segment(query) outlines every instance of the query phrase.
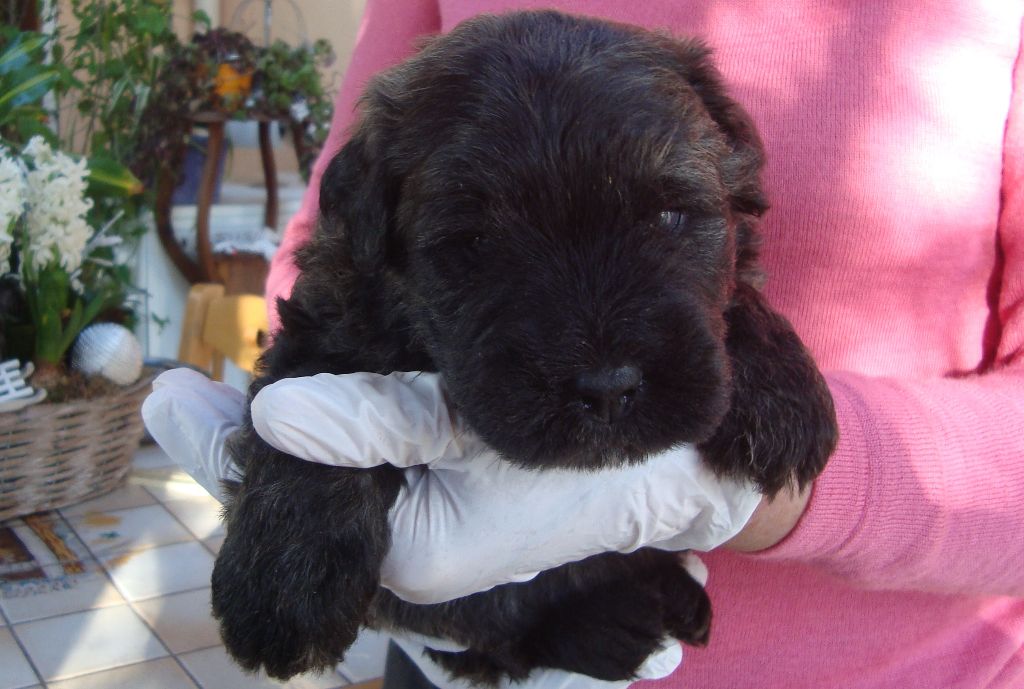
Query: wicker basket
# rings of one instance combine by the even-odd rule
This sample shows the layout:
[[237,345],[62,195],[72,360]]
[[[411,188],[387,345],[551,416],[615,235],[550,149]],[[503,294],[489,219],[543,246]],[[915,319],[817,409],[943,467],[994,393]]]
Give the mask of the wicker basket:
[[125,479],[144,431],[140,410],[156,372],[147,370],[139,381],[116,392],[101,397],[55,404],[36,404],[16,412],[0,413],[0,521],[35,512],[66,506],[113,489]]

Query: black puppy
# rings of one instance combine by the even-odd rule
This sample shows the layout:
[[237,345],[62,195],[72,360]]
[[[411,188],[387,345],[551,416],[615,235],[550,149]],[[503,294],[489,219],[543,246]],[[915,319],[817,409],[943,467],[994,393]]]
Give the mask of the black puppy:
[[[545,12],[476,18],[426,45],[416,57],[374,79],[362,102],[361,120],[322,178],[319,232],[297,258],[302,274],[290,299],[279,304],[282,325],[251,393],[276,379],[325,372],[439,371],[454,403],[471,427],[508,460],[525,466],[591,470],[634,462],[682,443],[695,443],[720,474],[752,478],[768,494],[813,480],[832,452],[836,431],[830,396],[813,362],[788,323],[765,304],[758,291],[756,224],[766,206],[759,183],[762,149],[747,115],[725,95],[704,46],[625,26]],[[350,470],[296,460],[267,446],[247,424],[232,446],[246,476],[227,510],[227,534],[213,574],[213,602],[226,646],[241,665],[281,678],[338,662],[363,624],[452,638],[470,650],[433,655],[454,674],[481,682],[524,677],[535,667],[557,667],[605,679],[629,679],[666,634],[694,644],[707,641],[711,610],[704,590],[680,568],[674,555],[654,550],[601,555],[450,603],[422,606],[407,604],[379,587],[379,567],[389,547],[388,512],[403,480],[400,469]]]

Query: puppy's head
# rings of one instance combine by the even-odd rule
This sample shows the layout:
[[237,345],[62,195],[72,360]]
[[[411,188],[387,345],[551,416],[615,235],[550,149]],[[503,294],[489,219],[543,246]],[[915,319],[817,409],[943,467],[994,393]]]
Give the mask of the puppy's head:
[[471,426],[509,459],[528,465],[591,467],[636,460],[676,444],[707,439],[727,410],[731,386],[723,316],[736,281],[753,279],[756,257],[754,222],[765,207],[759,188],[760,145],[746,115],[724,95],[704,47],[633,28],[548,12],[478,18],[427,44],[417,57],[373,81],[364,100],[362,118],[350,141],[330,164],[321,187],[322,231],[338,235],[358,272],[388,276],[420,343],[444,377],[451,396]]

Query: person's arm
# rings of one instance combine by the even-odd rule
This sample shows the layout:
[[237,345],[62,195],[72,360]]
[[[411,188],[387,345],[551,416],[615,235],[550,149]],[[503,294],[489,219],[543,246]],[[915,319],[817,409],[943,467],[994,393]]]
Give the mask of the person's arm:
[[997,238],[1003,260],[1002,271],[992,283],[997,290],[998,344],[994,360],[982,373],[964,378],[920,381],[872,378],[845,373],[828,374],[840,424],[840,444],[823,474],[815,483],[807,508],[789,537],[757,557],[810,561],[863,587],[1024,596],[1024,306],[1024,66],[1019,55],[1005,137],[1001,211]]
[[436,0],[368,0],[366,6],[349,67],[335,101],[333,117],[329,135],[314,165],[300,209],[287,225],[282,242],[271,263],[265,290],[272,332],[279,327],[276,305],[277,297],[288,297],[298,274],[294,261],[295,251],[307,242],[314,230],[319,210],[318,199],[321,176],[327,165],[346,140],[357,115],[356,107],[358,99],[370,78],[377,73],[398,63],[413,53],[418,38],[440,31],[440,18]]
[[781,542],[794,528],[806,510],[813,488],[809,486],[801,492],[784,490],[770,500],[762,498],[744,527],[735,537],[724,543],[722,547],[740,552],[755,552],[765,550]]

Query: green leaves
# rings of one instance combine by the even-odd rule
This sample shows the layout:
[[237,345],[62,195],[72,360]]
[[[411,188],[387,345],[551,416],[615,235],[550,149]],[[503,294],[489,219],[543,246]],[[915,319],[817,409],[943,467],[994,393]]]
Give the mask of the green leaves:
[[[170,5],[164,0],[68,0],[71,16],[50,36],[0,27],[0,141],[11,151],[19,151],[32,136],[41,135],[57,150],[87,159],[88,185],[85,195],[94,201],[85,219],[95,233],[103,228],[104,240],[122,240],[118,245],[98,241],[87,248],[73,274],[61,265],[61,256],[34,256],[24,241],[15,255],[27,310],[6,324],[6,330],[19,329],[25,333],[23,350],[38,362],[59,365],[79,332],[106,310],[125,307],[131,284],[130,271],[120,263],[132,240],[142,232],[139,213],[151,199],[128,164],[150,155],[146,127],[152,127],[145,117],[156,76],[166,62],[168,46],[177,44],[170,26]],[[61,113],[60,137],[51,127],[49,107]]]
[[130,25],[133,30],[146,34],[153,35],[159,35],[168,29],[168,18],[167,13],[162,9],[157,7],[150,6],[142,8],[130,18]]
[[38,101],[51,89],[59,75],[58,70],[40,65],[30,65],[18,71],[15,83],[3,85],[0,95],[0,112],[19,106]]
[[89,175],[88,180],[89,184],[88,191],[89,195],[109,195],[125,197],[141,193],[144,189],[142,182],[126,167],[115,160],[102,154],[90,157],[88,161]]
[[37,55],[41,54],[47,40],[45,35],[26,32],[17,34],[0,56],[0,76],[8,74],[16,70],[21,69],[33,61],[33,52]]
[[[43,64],[44,51],[48,38],[40,34],[21,32],[14,35],[0,53],[0,132],[11,134],[12,129],[16,135],[12,138],[27,140],[32,134],[39,133],[40,126],[46,115],[41,106],[42,98],[61,80],[62,72],[59,67]],[[20,133],[22,129],[28,130],[28,136]]]
[[150,169],[156,167],[150,140],[153,131],[167,124],[147,120],[151,92],[178,41],[171,27],[171,4],[165,0],[69,0],[70,17],[61,27],[61,44],[67,47],[63,62],[78,79],[57,89],[57,96],[61,106],[62,130],[87,155],[105,154],[126,164],[145,180],[151,177]]
[[121,294],[108,289],[82,299],[72,291],[69,274],[57,265],[51,264],[38,272],[29,265],[24,266],[26,280],[36,287],[26,291],[25,295],[35,332],[34,358],[36,362],[58,365],[78,334],[106,308],[116,304],[120,299]]
[[60,349],[63,331],[63,314],[66,308],[70,286],[70,279],[66,272],[56,267],[37,272],[31,265],[31,261],[26,261],[23,267],[23,273],[26,279],[36,289],[27,290],[25,295],[32,321],[35,327],[35,347],[34,358],[38,361],[57,365],[66,349]]

